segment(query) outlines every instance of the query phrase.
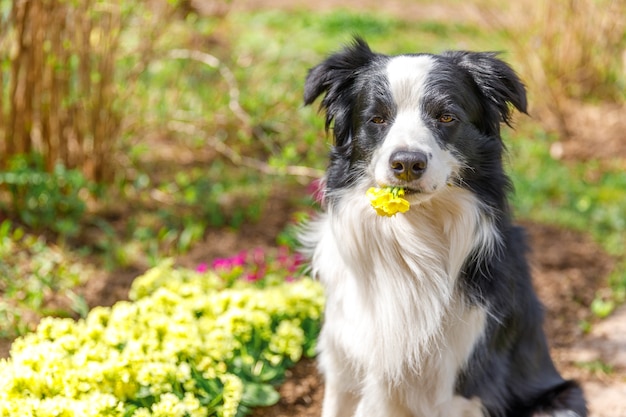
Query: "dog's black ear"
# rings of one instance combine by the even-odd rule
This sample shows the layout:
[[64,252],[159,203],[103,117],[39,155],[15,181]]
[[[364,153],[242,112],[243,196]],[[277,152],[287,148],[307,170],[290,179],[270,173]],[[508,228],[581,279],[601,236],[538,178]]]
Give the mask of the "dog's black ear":
[[497,53],[485,52],[477,52],[456,51],[443,54],[449,57],[459,66],[465,69],[472,77],[480,90],[484,95],[495,107],[500,116],[500,120],[510,125],[511,113],[509,103],[523,113],[527,112],[526,88],[515,72],[509,65],[497,58]]
[[349,139],[351,132],[351,117],[350,110],[356,97],[353,85],[360,70],[371,62],[376,55],[371,50],[364,40],[357,37],[352,44],[341,51],[330,56],[320,64],[309,70],[305,83],[304,96],[305,105],[312,104],[316,98],[325,93],[319,109],[326,111],[326,129],[328,131],[334,119],[334,133],[336,145],[341,146]]

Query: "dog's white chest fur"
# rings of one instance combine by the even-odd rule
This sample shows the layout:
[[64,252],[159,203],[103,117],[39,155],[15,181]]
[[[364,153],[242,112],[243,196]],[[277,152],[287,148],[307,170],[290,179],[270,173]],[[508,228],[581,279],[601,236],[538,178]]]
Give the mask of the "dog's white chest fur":
[[[533,289],[526,258],[526,243],[522,232],[511,224],[507,195],[510,183],[502,165],[503,145],[500,132],[501,122],[510,123],[513,108],[527,112],[526,88],[513,70],[493,53],[450,51],[437,55],[420,53],[391,56],[375,53],[358,37],[353,44],[331,55],[307,73],[304,95],[305,104],[311,104],[321,95],[326,129],[334,135],[324,184],[329,211],[310,225],[304,241],[312,261],[313,271],[327,289],[327,311],[319,342],[320,364],[326,378],[323,417],[475,417],[513,415],[588,416],[583,394],[577,382],[563,379],[555,368],[543,333],[541,308]],[[365,195],[369,187],[401,187],[412,208],[391,218],[377,217]]]
[[[454,396],[454,385],[459,371],[465,363],[485,328],[485,311],[481,308],[468,305],[457,291],[457,277],[466,258],[474,249],[491,247],[497,238],[472,195],[456,188],[436,201],[426,202],[403,215],[387,218],[377,217],[367,201],[355,193],[355,197],[343,195],[340,207],[334,207],[315,224],[308,236],[314,246],[313,270],[327,289],[327,304],[324,328],[320,340],[320,362],[330,390],[335,382],[353,398],[351,409],[349,398],[327,398],[324,408],[326,416],[360,414],[359,408],[373,416],[393,412],[393,416],[482,416],[480,404]],[[367,399],[387,393],[386,398]]]

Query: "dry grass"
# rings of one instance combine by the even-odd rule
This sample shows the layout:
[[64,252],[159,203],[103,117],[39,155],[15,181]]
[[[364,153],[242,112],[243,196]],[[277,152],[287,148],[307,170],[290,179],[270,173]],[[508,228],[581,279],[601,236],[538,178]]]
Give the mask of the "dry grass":
[[116,65],[129,51],[124,51],[121,42],[124,30],[131,25],[140,25],[142,38],[134,52],[137,56],[138,67],[143,67],[150,56],[157,28],[161,29],[174,14],[174,9],[163,2],[163,7],[155,7],[144,21],[129,20],[131,13],[123,1],[104,2],[88,0],[70,2],[61,0],[31,1],[13,0],[10,15],[0,22],[0,84],[4,90],[0,96],[0,168],[14,155],[35,152],[43,154],[48,170],[61,161],[66,167],[80,167],[86,176],[97,181],[106,181],[112,178],[115,166],[113,158],[116,142],[119,137],[123,112],[120,103],[132,88],[132,84],[141,68],[124,75],[126,81],[122,87],[117,78]]
[[625,103],[626,99],[626,18],[626,2],[622,0],[556,0],[552,1],[524,0],[510,3],[503,8],[502,3],[494,0],[481,0],[478,4],[486,23],[494,29],[504,32],[520,62],[524,79],[528,80],[533,103],[538,107],[537,111],[548,124],[556,128],[563,136],[570,133],[567,114],[572,101]]
[[11,13],[10,68],[9,107],[4,131],[5,157],[37,151],[45,155],[47,168],[51,169],[58,160],[69,166],[83,166],[90,177],[100,180],[108,177],[106,158],[118,133],[119,117],[111,105],[114,101],[114,60],[118,48],[121,20],[119,8],[112,7],[95,13],[89,10],[89,2],[76,2],[75,6],[66,2],[48,1],[26,2],[14,1]]
[[[139,76],[156,55],[155,48],[171,21],[194,10],[204,2],[182,0],[177,3],[165,0],[139,2],[82,0],[78,1],[54,0],[28,1],[13,0],[10,14],[0,18],[0,170],[12,155],[33,152],[43,153],[49,170],[59,161],[68,167],[80,167],[89,179],[108,181],[113,175],[120,137],[129,113],[127,101]],[[506,36],[507,49],[512,49],[522,76],[528,83],[535,114],[549,127],[567,137],[572,130],[570,110],[572,102],[609,102],[621,105],[626,102],[626,0],[520,0],[506,4],[495,0],[476,0],[480,15],[489,26]],[[130,27],[134,46],[124,45]],[[119,61],[126,61],[124,73],[120,74]],[[128,65],[130,55],[134,63]]]

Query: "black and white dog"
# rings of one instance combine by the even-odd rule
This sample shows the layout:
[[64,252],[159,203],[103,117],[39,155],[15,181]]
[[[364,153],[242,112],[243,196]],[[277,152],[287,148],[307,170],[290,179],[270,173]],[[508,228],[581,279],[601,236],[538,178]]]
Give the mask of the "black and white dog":
[[[512,107],[526,112],[526,90],[512,69],[492,53],[447,52],[440,55],[420,54],[389,56],[374,53],[361,38],[310,70],[305,85],[305,104],[310,104],[322,94],[327,130],[332,128],[334,139],[324,186],[326,211],[308,225],[302,240],[311,258],[313,272],[325,286],[327,294],[325,320],[319,343],[319,359],[326,383],[323,417],[518,417],[535,416],[582,417],[588,415],[582,392],[576,382],[563,380],[552,363],[542,327],[542,308],[531,286],[524,233],[512,224],[507,195],[512,186],[502,167],[503,147],[499,124],[510,121]],[[390,217],[378,216],[365,195],[369,187],[402,187],[411,206],[408,212]]]

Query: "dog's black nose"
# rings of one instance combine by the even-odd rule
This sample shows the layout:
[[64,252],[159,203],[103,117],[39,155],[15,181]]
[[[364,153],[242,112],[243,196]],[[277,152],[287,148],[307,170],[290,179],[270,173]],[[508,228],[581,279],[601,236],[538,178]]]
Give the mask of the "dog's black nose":
[[391,169],[396,177],[397,178],[404,181],[409,181],[418,179],[422,176],[426,169],[428,164],[428,160],[427,155],[421,152],[413,151],[397,151],[392,154],[389,161]]

